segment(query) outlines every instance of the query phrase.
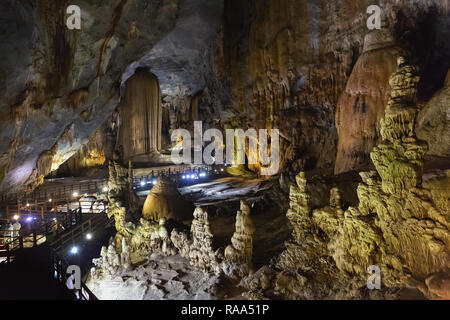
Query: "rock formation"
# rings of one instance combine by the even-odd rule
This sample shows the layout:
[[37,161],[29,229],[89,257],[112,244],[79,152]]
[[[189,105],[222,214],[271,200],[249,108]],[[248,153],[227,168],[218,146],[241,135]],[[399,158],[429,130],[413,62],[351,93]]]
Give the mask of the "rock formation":
[[[427,146],[415,137],[414,124],[418,110],[415,101],[416,88],[418,81],[417,68],[409,64],[400,56],[397,69],[390,78],[391,92],[384,118],[381,124],[381,135],[383,139],[372,151],[371,156],[377,171],[360,173],[362,180],[357,189],[359,205],[345,210],[338,188],[330,189],[330,206],[311,210],[310,193],[305,173],[298,173],[296,186],[290,186],[290,208],[287,213],[293,229],[291,240],[286,243],[286,248],[273,267],[276,272],[269,287],[274,289],[273,295],[289,298],[363,298],[368,276],[367,271],[370,266],[378,266],[381,271],[381,291],[370,290],[368,298],[399,298],[399,288],[414,288],[429,298],[448,299],[449,265],[450,261],[449,202],[448,193],[450,182],[450,171],[429,174],[425,181],[422,172],[422,162]],[[251,284],[261,284],[262,274],[257,272],[242,283],[253,292],[263,288]]]
[[179,192],[175,184],[167,178],[159,177],[156,183],[150,191],[146,199],[142,210],[142,214],[144,218],[149,220],[158,221],[162,218],[180,221],[184,221],[192,219],[193,206],[189,201],[185,200]]
[[116,241],[116,246],[120,247],[122,242],[122,237],[129,238],[133,232],[134,226],[131,220],[135,212],[136,212],[139,200],[133,189],[133,183],[131,163],[127,169],[121,165],[116,161],[110,161],[109,166],[108,195],[108,218],[114,217],[116,230],[117,230]]
[[161,132],[162,122],[161,91],[157,77],[145,70],[138,70],[132,77],[127,80],[125,96],[122,108],[121,121],[118,137],[118,147],[122,145],[123,151],[123,161],[125,162],[136,156],[159,152],[161,148]]
[[231,244],[225,248],[224,256],[227,263],[237,265],[239,275],[247,274],[251,270],[252,266],[253,235],[255,231],[250,215],[250,208],[245,201],[240,201],[240,210],[237,211],[236,220],[236,230],[231,239]]
[[334,173],[346,172],[367,164],[369,160],[369,153],[375,145],[379,136],[380,124],[388,100],[390,88],[388,82],[390,76],[395,69],[396,63],[396,57],[400,51],[388,29],[373,30],[365,36],[363,53],[359,57],[346,84],[346,87],[339,98],[336,109],[336,124],[338,136],[338,146]]
[[191,226],[192,243],[189,250],[189,256],[190,264],[200,269],[201,270],[216,273],[220,273],[218,257],[213,247],[213,235],[209,223],[208,212],[204,209],[198,206],[194,211],[194,219]]
[[[91,268],[91,276],[95,279],[110,278],[117,274],[121,269],[122,265],[126,270],[130,267],[127,264],[123,265],[121,263],[121,257],[119,253],[117,253],[115,244],[112,238],[108,247],[102,246],[100,258],[92,260],[94,267]],[[126,257],[127,253],[126,252],[123,259],[126,263]]]
[[427,142],[429,146],[429,150],[426,156],[434,156],[446,158],[450,156],[450,76],[450,71],[449,69],[443,88],[437,92],[435,94],[424,106],[419,112],[417,119],[417,127],[416,131],[418,138]]
[[132,267],[130,255],[130,249],[127,243],[125,238],[122,238],[122,242],[120,258],[121,266],[126,270],[131,269]]

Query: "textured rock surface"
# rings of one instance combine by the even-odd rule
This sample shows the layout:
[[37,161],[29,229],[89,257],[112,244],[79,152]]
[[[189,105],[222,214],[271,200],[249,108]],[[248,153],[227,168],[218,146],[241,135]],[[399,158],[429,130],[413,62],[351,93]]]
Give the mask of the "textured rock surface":
[[236,222],[235,224],[236,230],[231,239],[231,244],[225,248],[224,256],[227,263],[237,265],[239,270],[238,272],[240,275],[244,275],[249,272],[252,268],[253,235],[255,231],[253,223],[250,217],[250,207],[245,201],[241,201],[239,210],[236,215]]
[[183,221],[192,219],[192,213],[194,209],[193,205],[180,194],[175,184],[166,178],[161,177],[158,178],[156,183],[150,191],[146,199],[142,210],[142,214],[145,219],[157,221],[162,218]]
[[67,1],[8,1],[0,3],[0,18],[5,22],[1,32],[0,69],[0,114],[2,119],[9,119],[0,123],[0,170],[0,191],[5,192],[15,192],[27,185],[32,187],[46,175],[76,153],[92,134],[108,117],[118,105],[120,97],[120,87],[137,67],[150,67],[159,79],[164,93],[175,91],[190,94],[202,87],[203,69],[197,67],[202,58],[202,53],[216,33],[219,24],[222,5],[221,1],[193,0],[148,1],[118,0],[106,3],[102,1],[77,1],[82,11],[82,30],[70,30],[65,27]]
[[289,208],[287,215],[293,227],[292,241],[286,243],[286,248],[275,266],[281,270],[274,281],[275,292],[289,298],[339,297],[343,298],[364,297],[361,290],[365,286],[366,269],[373,264],[382,269],[382,295],[386,298],[398,298],[395,288],[413,287],[429,298],[442,298],[446,296],[450,258],[449,201],[448,193],[449,171],[431,175],[422,183],[421,163],[427,146],[415,138],[414,120],[418,110],[415,104],[416,88],[418,82],[417,69],[399,58],[397,71],[390,77],[391,91],[381,129],[383,140],[370,153],[378,172],[361,172],[362,182],[358,187],[359,205],[343,211],[338,189],[332,188],[329,207],[311,210],[309,192],[305,173],[297,175],[297,185],[291,187]]
[[375,30],[367,35],[364,43],[365,49],[355,65],[344,90],[339,99],[336,112],[336,125],[339,137],[338,147],[335,166],[335,173],[345,172],[356,168],[360,165],[367,164],[370,152],[374,146],[379,136],[380,121],[383,116],[390,89],[388,80],[396,65],[396,57],[399,51],[394,45],[394,41],[387,30]]
[[137,209],[139,200],[133,190],[133,180],[131,167],[127,168],[123,167],[120,163],[113,161],[109,163],[108,197],[108,217],[114,217],[116,230],[123,235],[127,234],[128,224]]
[[219,260],[213,246],[213,235],[209,223],[208,212],[204,209],[200,207],[197,207],[194,212],[194,219],[191,226],[192,243],[189,250],[189,260],[191,265],[203,271],[207,271],[215,273],[220,273],[219,264]]
[[121,109],[121,123],[118,135],[117,148],[123,151],[122,157],[124,162],[131,160],[134,156],[153,153],[161,150],[162,111],[161,102],[161,91],[157,77],[145,70],[140,70],[127,80],[124,100]]
[[[0,130],[0,191],[13,193],[27,185],[32,188],[41,182],[44,176],[53,171],[77,152],[109,117],[126,95],[127,81],[140,69],[146,69],[157,77],[161,88],[164,144],[170,131],[179,127],[191,129],[193,120],[202,120],[205,128],[279,128],[281,132],[281,166],[287,177],[294,178],[296,171],[316,169],[323,173],[342,172],[369,164],[368,154],[379,136],[379,121],[384,109],[387,92],[387,78],[392,70],[394,47],[409,48],[421,67],[422,80],[419,86],[420,103],[427,104],[427,111],[418,118],[423,127],[418,133],[430,138],[430,155],[448,155],[448,150],[434,140],[448,123],[435,123],[446,95],[436,92],[442,85],[450,64],[448,5],[441,1],[380,1],[383,20],[383,32],[368,32],[366,25],[368,0],[310,1],[303,0],[231,1],[181,0],[160,1],[116,0],[107,4],[97,1],[79,1],[82,12],[82,30],[70,30],[65,27],[67,1],[7,1],[1,3],[1,16],[6,25],[2,32],[2,47],[0,59],[0,111],[1,115]],[[82,163],[90,160],[89,156],[77,155],[73,161]],[[117,125],[134,128],[132,124],[118,121]],[[159,137],[151,145],[159,145]]]
[[448,72],[444,87],[434,95],[432,99],[427,103],[419,113],[417,117],[417,136],[428,143],[429,149],[427,156],[435,156],[447,158],[450,156],[450,72]]

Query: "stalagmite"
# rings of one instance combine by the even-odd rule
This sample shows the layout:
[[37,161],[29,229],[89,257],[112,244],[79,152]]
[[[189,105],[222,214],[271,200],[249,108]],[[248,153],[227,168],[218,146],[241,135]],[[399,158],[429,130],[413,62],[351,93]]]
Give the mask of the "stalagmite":
[[134,226],[129,220],[129,217],[133,216],[138,207],[139,200],[133,189],[132,176],[131,170],[121,165],[115,161],[110,161],[109,166],[108,195],[108,217],[110,218],[114,216],[116,231],[117,229],[116,242],[117,247],[121,247],[121,238],[124,237],[129,238],[133,232]]
[[204,271],[215,272],[216,274],[219,270],[218,259],[213,248],[213,235],[209,223],[208,212],[204,209],[200,207],[197,207],[194,212],[194,219],[191,226],[191,233],[193,241],[190,247],[189,256],[190,264]]
[[239,274],[243,275],[249,272],[252,266],[253,235],[255,230],[250,215],[250,208],[245,201],[240,201],[240,210],[237,211],[236,220],[236,230],[231,239],[231,245],[227,246],[225,250],[225,260],[229,263],[238,265]]
[[192,219],[193,205],[182,197],[175,184],[167,178],[159,177],[156,183],[150,191],[146,199],[142,210],[142,214],[145,219],[152,220],[158,222],[161,218],[168,219],[173,219],[179,221],[183,221]]
[[[345,291],[344,296],[360,297],[365,284],[367,267],[378,266],[382,273],[382,292],[370,292],[396,298],[396,288],[408,287],[420,290],[427,298],[448,298],[450,250],[448,187],[450,183],[450,175],[448,171],[433,176],[422,183],[422,173],[423,159],[427,146],[415,137],[414,124],[417,108],[415,101],[416,87],[419,80],[416,67],[407,64],[404,58],[399,57],[397,71],[392,74],[389,82],[392,88],[384,119],[381,124],[381,135],[383,139],[370,153],[377,171],[360,173],[363,182],[357,188],[359,207],[350,207],[342,214],[343,206],[339,189],[332,188],[330,192],[330,206],[316,209],[310,214],[309,196],[304,173],[297,175],[297,186],[291,187],[289,209],[287,215],[293,227],[292,240],[286,243],[286,248],[276,264],[281,270],[275,281],[275,289],[281,296],[290,298],[315,297],[325,298],[334,291],[337,296],[339,291]],[[303,276],[304,271],[309,277]]]

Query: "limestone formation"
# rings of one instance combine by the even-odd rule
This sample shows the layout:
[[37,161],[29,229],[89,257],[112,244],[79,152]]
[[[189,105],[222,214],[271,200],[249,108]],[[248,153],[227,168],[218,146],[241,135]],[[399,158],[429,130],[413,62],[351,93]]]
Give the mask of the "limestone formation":
[[379,136],[380,124],[389,96],[389,78],[396,66],[396,57],[400,51],[387,29],[383,28],[379,30],[374,30],[365,35],[363,52],[359,57],[350,75],[345,87],[338,100],[335,119],[338,137],[338,147],[335,165],[335,173],[340,173],[352,170],[368,163],[369,154],[376,143]]
[[419,81],[418,72],[416,68],[405,63],[405,59],[401,56],[398,60],[398,69],[390,79],[391,93],[386,110],[385,116],[381,123],[381,134],[383,141],[374,148],[371,154],[372,160],[376,168],[382,179],[382,187],[383,191],[392,194],[412,187],[416,187],[420,183],[422,174],[423,160],[427,147],[425,143],[418,141],[415,137],[414,129],[415,121],[418,110],[415,103],[416,95],[416,88]]
[[[107,249],[104,245],[101,250],[101,254],[100,258],[91,260],[95,266],[91,268],[91,275],[94,279],[109,278],[113,277],[115,275],[120,271],[122,266],[120,254],[117,253],[114,241],[113,242],[112,238]],[[129,265],[124,265],[125,269],[128,269]]]
[[161,147],[161,131],[162,121],[161,98],[161,91],[157,77],[144,69],[145,70],[138,70],[132,77],[127,80],[126,89],[122,110],[122,115],[123,123],[119,131],[118,140],[118,144],[122,146],[124,151],[123,157],[123,161],[127,161],[136,156],[160,151]]
[[142,210],[142,214],[145,219],[157,221],[162,218],[167,219],[171,219],[179,221],[184,221],[192,219],[193,205],[182,197],[174,183],[167,178],[159,177],[156,183],[150,191],[146,199]]
[[189,256],[190,264],[200,269],[201,270],[216,273],[220,272],[219,269],[219,261],[216,253],[213,247],[213,236],[209,222],[208,213],[204,208],[198,207],[194,211],[194,219],[191,226],[192,243],[190,247]]
[[124,237],[128,239],[130,238],[135,227],[133,223],[130,221],[136,211],[139,201],[139,200],[133,189],[133,182],[131,164],[129,164],[129,168],[125,168],[116,161],[110,161],[109,166],[108,195],[108,218],[114,217],[116,230],[117,230],[116,241],[116,246],[121,248],[121,238]]
[[125,238],[122,238],[122,248],[121,252],[120,257],[121,266],[126,270],[131,269],[132,265],[131,262],[130,253],[130,249],[127,243],[126,242]]
[[131,250],[138,253],[142,255],[147,255],[152,251],[151,240],[152,234],[157,232],[159,226],[155,223],[142,218],[141,218],[138,225],[134,227],[132,232],[130,236],[130,242]]
[[188,233],[178,229],[174,228],[171,233],[170,237],[173,244],[178,250],[179,254],[183,257],[189,258],[189,252],[191,243],[189,237]]
[[346,289],[345,297],[360,297],[365,284],[367,268],[372,265],[380,266],[382,273],[382,293],[387,297],[396,297],[392,290],[405,287],[414,288],[430,298],[445,298],[448,294],[448,276],[450,259],[449,204],[448,194],[450,179],[449,171],[434,173],[423,182],[422,167],[426,145],[415,137],[414,122],[418,110],[414,100],[418,81],[416,68],[406,63],[404,58],[398,58],[398,70],[390,77],[391,92],[384,120],[381,124],[381,135],[383,139],[372,151],[371,156],[377,172],[361,172],[362,183],[357,188],[359,207],[350,207],[342,214],[343,209],[338,189],[333,188],[330,192],[330,206],[311,211],[305,175],[301,173],[297,176],[297,185],[290,188],[290,208],[287,214],[293,228],[292,240],[286,244],[286,248],[278,260],[277,267],[282,270],[275,282],[275,291],[282,296],[291,298],[340,297]]
[[227,246],[224,254],[226,262],[237,265],[239,270],[239,274],[243,275],[251,271],[252,265],[253,236],[255,230],[250,215],[250,208],[245,201],[240,201],[240,210],[237,211],[236,220],[236,230],[231,239],[231,245]]
[[169,234],[165,225],[167,221],[163,218],[160,218],[158,227],[151,235],[150,240],[150,244],[151,248],[155,251],[159,251],[166,255],[173,255],[177,253],[177,250],[173,246],[170,239]]

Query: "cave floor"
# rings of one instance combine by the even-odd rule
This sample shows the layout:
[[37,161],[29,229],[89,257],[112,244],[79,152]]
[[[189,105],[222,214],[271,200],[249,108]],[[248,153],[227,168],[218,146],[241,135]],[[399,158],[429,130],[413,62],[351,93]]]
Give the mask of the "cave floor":
[[179,255],[169,256],[165,256],[155,253],[150,256],[148,260],[132,270],[101,281],[88,281],[87,284],[97,297],[102,300],[162,300],[203,300],[226,299],[242,299],[241,292],[242,290],[237,287],[237,282],[232,279],[208,274],[197,270],[190,266],[188,260]]
[[[271,258],[279,254],[284,249],[284,241],[288,239],[290,232],[284,211],[278,206],[267,205],[264,199],[267,192],[272,189],[276,180],[248,179],[231,177],[218,179],[205,183],[180,188],[180,192],[196,205],[207,207],[210,214],[210,223],[214,238],[214,248],[227,247],[235,230],[235,222],[236,212],[239,208],[240,200],[246,200],[252,207],[252,218],[255,228],[253,258],[255,271],[264,264],[269,264]],[[88,285],[95,294],[101,299],[135,299],[139,300],[156,299],[244,299],[241,295],[242,289],[238,287],[238,281],[223,275],[217,276],[201,272],[190,266],[188,260],[178,255],[168,257],[158,254],[152,254],[149,258],[143,260],[131,271],[125,272],[113,278],[100,281],[89,281]],[[143,201],[148,191],[138,193]],[[191,223],[185,222],[186,226]]]

